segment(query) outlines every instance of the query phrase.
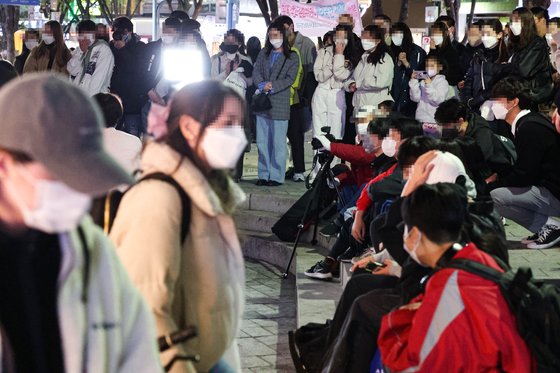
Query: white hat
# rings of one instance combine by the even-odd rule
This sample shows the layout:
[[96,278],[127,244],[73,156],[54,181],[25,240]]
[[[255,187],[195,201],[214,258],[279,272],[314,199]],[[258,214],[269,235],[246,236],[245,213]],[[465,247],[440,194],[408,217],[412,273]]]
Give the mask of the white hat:
[[438,151],[436,156],[429,164],[435,165],[434,166],[425,184],[448,183],[455,183],[459,176],[464,176],[466,180],[467,193],[469,197],[476,197],[476,189],[473,181],[469,177],[462,162],[458,157],[451,153]]

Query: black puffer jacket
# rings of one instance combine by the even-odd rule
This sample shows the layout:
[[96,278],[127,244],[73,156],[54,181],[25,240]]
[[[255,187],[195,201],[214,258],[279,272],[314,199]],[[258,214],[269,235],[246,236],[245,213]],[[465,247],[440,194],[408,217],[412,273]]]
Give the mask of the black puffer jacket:
[[498,64],[493,61],[497,61],[500,47],[496,46],[490,49],[486,49],[478,50],[473,57],[469,68],[466,75],[464,88],[461,91],[461,100],[468,105],[469,109],[474,111],[478,111],[481,105],[490,98],[492,88],[494,84],[509,74],[512,66],[509,64]]
[[463,52],[459,54],[461,66],[462,71],[466,74],[470,67],[472,61],[475,55],[480,52],[483,52],[485,48],[481,43],[480,45],[473,47],[467,43],[464,47],[462,51]]
[[553,98],[554,88],[552,81],[552,66],[549,56],[547,43],[544,38],[539,37],[535,37],[528,46],[521,50],[514,53],[511,60],[511,74],[521,79],[528,81],[531,91],[531,95],[534,103],[538,104],[550,102]]
[[415,44],[413,44],[411,51],[406,55],[410,65],[407,69],[403,64],[399,65],[398,54],[404,51],[401,48],[394,45],[392,47],[392,51],[395,59],[394,76],[391,94],[394,100],[394,110],[408,117],[414,117],[416,112],[417,103],[413,102],[410,98],[409,83],[413,70],[425,70],[425,65],[426,53],[422,48]]
[[436,55],[444,62],[446,68],[444,72],[446,79],[450,86],[457,86],[459,82],[463,80],[464,76],[464,72],[462,68],[462,64],[460,62],[460,55],[458,51],[454,48],[450,42],[446,47],[443,48],[438,46],[434,49],[431,49],[428,56]]

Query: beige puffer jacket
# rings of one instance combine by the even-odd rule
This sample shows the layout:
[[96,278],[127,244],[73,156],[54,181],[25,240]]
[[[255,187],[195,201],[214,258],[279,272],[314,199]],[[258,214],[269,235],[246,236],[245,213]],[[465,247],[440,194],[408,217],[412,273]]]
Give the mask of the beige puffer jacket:
[[[190,227],[184,245],[180,241],[180,231],[182,212],[181,200],[175,188],[169,184],[158,180],[143,181],[126,193],[122,201],[110,236],[117,248],[117,252],[132,280],[145,298],[154,315],[159,336],[193,325],[199,328],[199,337],[161,354],[162,364],[166,364],[177,354],[200,354],[201,360],[196,366],[197,371],[206,372],[225,354],[228,365],[240,372],[239,356],[235,339],[242,316],[244,305],[244,263],[234,223],[231,217],[223,212],[221,203],[203,175],[192,163],[164,144],[149,143],[144,151],[142,158],[142,168],[145,175],[156,172],[162,172],[172,176],[189,196],[192,204],[191,209]],[[229,188],[240,204],[246,196],[235,183],[230,182]],[[192,372],[192,365],[180,362],[174,365],[173,373]]]

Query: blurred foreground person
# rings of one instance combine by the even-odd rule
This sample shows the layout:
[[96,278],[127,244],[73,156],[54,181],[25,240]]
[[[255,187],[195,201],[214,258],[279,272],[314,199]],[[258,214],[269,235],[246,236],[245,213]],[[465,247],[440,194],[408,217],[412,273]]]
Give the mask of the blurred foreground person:
[[157,356],[153,323],[147,308],[117,259],[113,246],[87,215],[91,197],[103,194],[114,187],[131,182],[131,177],[105,153],[102,145],[101,116],[91,100],[79,89],[54,76],[34,74],[4,86],[0,94],[0,110],[2,114],[0,145],[0,298],[0,321],[2,325],[0,361],[4,367],[9,359],[19,373],[39,373],[54,372],[149,373],[162,371]]

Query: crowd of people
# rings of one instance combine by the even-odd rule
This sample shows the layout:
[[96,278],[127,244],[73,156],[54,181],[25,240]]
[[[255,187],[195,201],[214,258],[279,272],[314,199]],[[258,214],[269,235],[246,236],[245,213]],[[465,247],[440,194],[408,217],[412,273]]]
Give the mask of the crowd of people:
[[[86,19],[77,24],[78,48],[67,49],[61,24],[49,20],[41,32],[26,30],[23,51],[13,64],[0,60],[0,109],[4,116],[0,140],[0,288],[0,372],[159,372],[240,372],[241,366],[236,340],[244,305],[243,259],[232,215],[246,197],[238,184],[243,172],[243,154],[255,139],[258,151],[258,187],[278,187],[288,181],[301,182],[318,171],[305,169],[305,133],[311,130],[323,153],[330,153],[339,165],[329,188],[340,191],[336,214],[320,233],[335,239],[328,256],[304,272],[307,277],[324,280],[338,276],[341,261],[353,262],[354,275],[347,285],[332,321],[325,325],[301,328],[291,336],[296,368],[324,372],[366,372],[377,356],[390,371],[533,371],[535,364],[532,352],[518,333],[514,316],[495,283],[447,266],[455,259],[470,259],[502,272],[509,261],[503,219],[515,221],[531,233],[521,241],[531,249],[546,249],[560,243],[560,95],[557,91],[560,34],[558,19],[550,19],[545,8],[516,8],[506,26],[497,19],[485,19],[469,24],[464,44],[459,42],[453,18],[443,15],[429,27],[429,52],[415,44],[408,24],[377,14],[358,36],[351,15],[341,14],[336,28],[324,36],[319,46],[296,29],[292,18],[280,15],[269,24],[263,49],[258,38],[246,39],[238,29],[227,30],[218,54],[210,57],[199,29],[201,25],[183,12],[174,12],[164,21],[161,39],[143,44],[128,17],[116,18],[110,28]],[[194,326],[198,335],[174,345],[168,336]],[[156,334],[168,344],[158,357]]]

